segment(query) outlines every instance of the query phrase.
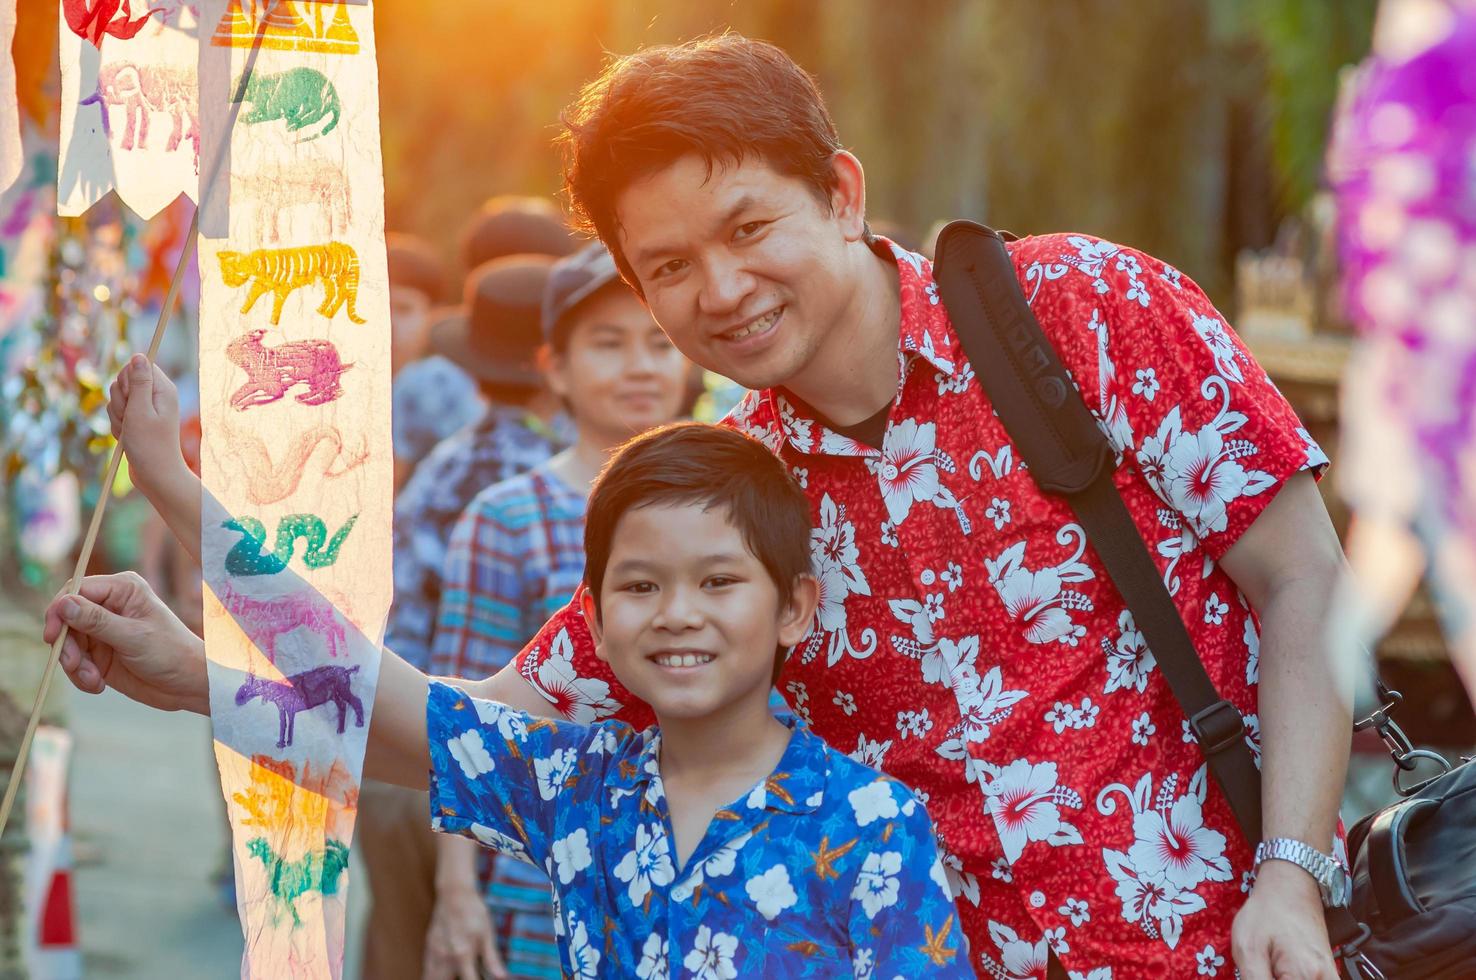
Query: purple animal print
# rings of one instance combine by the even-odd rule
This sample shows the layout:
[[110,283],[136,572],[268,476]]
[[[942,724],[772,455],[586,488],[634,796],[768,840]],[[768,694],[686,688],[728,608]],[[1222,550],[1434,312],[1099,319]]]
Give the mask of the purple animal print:
[[274,664],[276,659],[276,643],[278,638],[299,628],[306,628],[325,639],[329,656],[338,657],[341,644],[346,642],[344,627],[332,605],[320,595],[309,592],[262,598],[241,594],[227,581],[220,590],[217,597],[224,608],[240,622],[248,638]]
[[198,171],[201,138],[198,119],[195,71],[191,68],[156,65],[136,65],[124,62],[103,65],[99,70],[96,91],[78,104],[83,105],[97,104],[100,108],[104,133],[108,138],[113,134],[108,109],[115,106],[124,111],[125,129],[120,148],[126,151],[147,147],[151,112],[169,115],[173,127],[165,149],[173,153],[186,138],[192,144],[195,166]]
[[266,331],[257,329],[230,342],[226,355],[247,374],[248,380],[231,396],[230,405],[240,411],[281,400],[295,385],[305,385],[308,390],[297,395],[296,400],[305,405],[318,405],[337,399],[342,393],[340,378],[353,364],[343,364],[334,344],[326,340],[292,341],[270,349],[261,344]]
[[325,665],[276,681],[249,675],[235,695],[236,706],[243,706],[258,696],[279,709],[279,737],[276,745],[280,750],[293,744],[296,714],[332,702],[338,707],[338,734],[345,732],[347,709],[351,707],[356,715],[356,727],[364,727],[364,712],[362,702],[351,690],[351,678],[359,669],[358,665],[348,667]]

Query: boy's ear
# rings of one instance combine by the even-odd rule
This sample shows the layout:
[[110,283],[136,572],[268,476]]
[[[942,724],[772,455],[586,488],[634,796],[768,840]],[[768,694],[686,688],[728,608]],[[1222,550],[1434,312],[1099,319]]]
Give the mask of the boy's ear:
[[587,585],[582,585],[579,590],[578,597],[580,609],[595,646],[596,657],[608,663],[608,659],[603,644],[603,632],[595,606],[593,593]]
[[802,641],[809,633],[818,602],[819,590],[818,580],[812,575],[806,573],[796,578],[788,601],[780,611],[778,643],[789,648]]

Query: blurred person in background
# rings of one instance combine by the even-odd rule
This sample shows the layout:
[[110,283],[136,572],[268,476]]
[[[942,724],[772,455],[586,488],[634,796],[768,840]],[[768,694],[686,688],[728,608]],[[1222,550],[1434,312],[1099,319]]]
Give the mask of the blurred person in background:
[[[393,406],[395,486],[401,488],[419,462],[441,441],[481,417],[487,406],[474,377],[456,361],[428,348],[430,334],[440,322],[456,319],[455,308],[438,313],[432,309],[444,288],[445,269],[433,251],[421,239],[398,235],[387,238],[395,347]],[[491,260],[517,254],[538,254],[560,257],[571,253],[577,245],[553,200],[537,196],[499,195],[486,201],[462,229],[458,250],[459,263],[469,273]]]
[[[638,298],[621,279],[609,252],[597,242],[554,264],[544,296],[540,361],[550,389],[565,407],[576,435],[573,445],[528,472],[481,491],[464,512],[451,535],[430,661],[431,673],[470,678],[489,676],[507,665],[545,620],[571,598],[584,575],[583,522],[590,485],[613,450],[636,434],[678,418],[688,394],[689,362],[675,349]],[[541,869],[494,854],[467,838],[443,835],[437,840],[436,903],[426,947],[426,980],[477,976],[476,960],[494,977],[559,977],[560,969],[547,876]]]
[[[423,671],[428,665],[447,542],[456,520],[477,492],[540,464],[568,443],[558,400],[548,389],[534,361],[541,342],[540,308],[553,256],[524,254],[491,259],[467,278],[465,305],[453,316],[431,327],[430,348],[474,378],[485,404],[481,416],[438,444],[416,468],[395,502],[393,537],[394,599],[384,641]],[[426,824],[427,795],[366,779],[358,830],[373,897],[366,929],[364,976],[375,980],[419,976],[434,895],[435,841]]]

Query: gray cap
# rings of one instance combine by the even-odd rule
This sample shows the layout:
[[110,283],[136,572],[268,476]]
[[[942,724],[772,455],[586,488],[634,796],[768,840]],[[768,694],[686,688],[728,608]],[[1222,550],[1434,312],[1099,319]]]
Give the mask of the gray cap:
[[543,295],[541,324],[544,341],[551,342],[559,325],[575,308],[605,287],[619,280],[620,274],[611,255],[601,243],[594,242],[559,260],[552,266]]

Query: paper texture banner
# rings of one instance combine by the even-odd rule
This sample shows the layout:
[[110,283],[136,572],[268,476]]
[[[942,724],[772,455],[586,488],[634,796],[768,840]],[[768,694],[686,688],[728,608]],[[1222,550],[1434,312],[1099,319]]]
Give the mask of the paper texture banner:
[[184,0],[157,0],[134,8],[125,0],[60,0],[62,19],[59,40],[62,87],[57,209],[62,216],[79,216],[112,189],[141,217],[149,218],[182,193],[197,200],[201,147],[196,77],[200,49],[198,5]]
[[17,19],[16,0],[0,0],[0,194],[4,193],[13,183],[21,171],[22,159],[19,106],[12,46]]
[[391,501],[389,316],[376,67],[371,7],[330,2],[255,4],[201,2],[200,90],[207,162],[223,143],[231,98],[243,96],[219,176],[206,187],[201,213],[200,379],[203,481],[211,498],[204,521],[205,625],[216,753],[233,831],[239,911],[247,943],[242,977],[340,977],[342,968],[347,863],[384,623],[391,597],[390,553]]

